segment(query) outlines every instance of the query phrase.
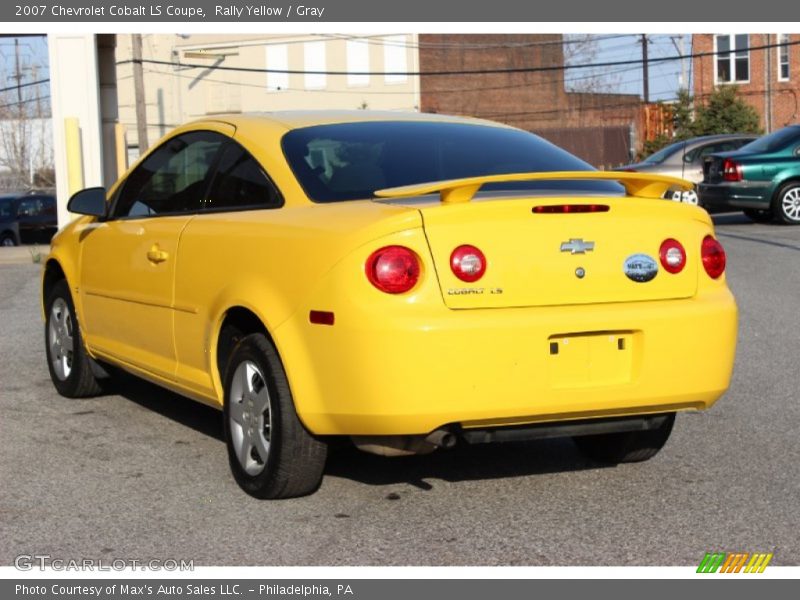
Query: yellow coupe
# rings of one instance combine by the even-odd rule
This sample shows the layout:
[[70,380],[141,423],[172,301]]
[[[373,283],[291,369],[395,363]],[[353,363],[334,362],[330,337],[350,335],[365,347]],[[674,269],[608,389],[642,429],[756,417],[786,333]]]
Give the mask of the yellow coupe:
[[591,459],[616,463],[645,460],[656,454],[669,437],[676,411],[708,409],[729,386],[736,342],[737,309],[725,280],[725,254],[705,210],[660,199],[666,190],[692,186],[683,180],[639,173],[600,172],[535,135],[495,123],[447,116],[357,111],[220,116],[192,123],[172,131],[109,189],[91,188],[73,195],[68,209],[81,215],[56,235],[44,267],[42,291],[48,366],[57,391],[68,398],[99,394],[112,365],[224,411],[224,424],[232,474],[247,494],[268,499],[309,494],[321,484],[329,436],[348,436],[363,450],[389,455],[423,453],[455,444],[570,436]]

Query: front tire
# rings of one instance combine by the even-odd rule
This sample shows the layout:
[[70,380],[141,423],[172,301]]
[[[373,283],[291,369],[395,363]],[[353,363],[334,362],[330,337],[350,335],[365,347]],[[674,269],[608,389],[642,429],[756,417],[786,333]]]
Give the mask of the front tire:
[[99,395],[102,390],[100,384],[92,371],[91,360],[85,349],[69,288],[66,281],[62,279],[56,283],[46,301],[45,342],[47,361],[51,379],[57,391],[64,397],[77,398]]
[[327,454],[327,445],[308,432],[298,418],[285,372],[276,350],[263,334],[251,334],[242,338],[233,349],[225,371],[224,429],[231,471],[236,481],[245,492],[256,498],[269,499],[289,498],[310,494],[318,488],[321,482]]
[[790,182],[780,188],[774,201],[772,211],[777,222],[785,224],[800,225],[800,183],[796,182]]
[[672,413],[667,415],[660,415],[652,418],[665,419],[658,426],[652,429],[637,431],[581,436],[572,438],[578,448],[586,457],[596,461],[614,464],[645,461],[655,456],[666,443],[672,430],[676,414]]
[[13,233],[8,232],[3,234],[0,237],[0,246],[7,247],[13,247],[18,245],[16,238]]

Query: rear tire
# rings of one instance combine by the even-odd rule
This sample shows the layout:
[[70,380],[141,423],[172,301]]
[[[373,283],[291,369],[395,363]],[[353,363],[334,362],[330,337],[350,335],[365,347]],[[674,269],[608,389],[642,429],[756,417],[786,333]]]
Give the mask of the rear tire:
[[[655,429],[574,437],[573,440],[579,449],[586,457],[596,461],[615,464],[646,461],[655,456],[666,443],[672,430],[676,414],[670,413],[662,424]],[[660,415],[652,418],[660,418],[666,415]]]
[[45,342],[47,361],[51,379],[57,391],[64,397],[77,398],[99,395],[103,390],[92,369],[91,359],[87,353],[83,342],[80,328],[67,282],[63,279],[56,283],[46,301]]
[[13,233],[4,233],[0,238],[0,246],[7,247],[12,247],[18,245],[16,238]]
[[754,222],[759,223],[767,223],[773,221],[773,214],[771,210],[767,209],[744,209],[743,212],[748,218]]
[[795,181],[786,184],[780,188],[773,202],[772,211],[774,218],[778,223],[794,225],[800,225],[800,183]]
[[327,453],[327,445],[308,432],[298,418],[286,375],[276,350],[264,334],[251,334],[242,338],[233,349],[225,371],[224,429],[231,471],[236,481],[245,492],[256,498],[273,499],[297,497],[313,493],[321,484]]

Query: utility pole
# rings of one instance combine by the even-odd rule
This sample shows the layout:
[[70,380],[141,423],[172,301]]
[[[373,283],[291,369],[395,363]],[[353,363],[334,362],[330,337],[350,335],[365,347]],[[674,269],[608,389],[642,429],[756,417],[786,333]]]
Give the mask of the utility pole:
[[17,95],[18,107],[21,112],[22,109],[22,95],[21,86],[22,74],[20,64],[20,55],[19,38],[14,38],[15,46],[15,74],[11,77],[16,80]]
[[[766,133],[771,133],[773,129],[773,119],[772,102],[773,98],[772,89],[772,54],[769,47],[770,43],[770,38],[769,34],[764,34],[763,39],[765,60],[764,59],[765,69],[765,122]],[[776,42],[778,36],[776,34]]]
[[136,116],[139,154],[142,155],[149,147],[147,131],[147,125],[146,102],[144,88],[142,58],[142,39],[141,34],[132,34],[132,47],[133,69],[134,91],[136,110]]
[[[684,49],[684,37],[682,34],[678,36],[670,36],[670,39],[680,58],[680,65],[679,86],[678,84],[679,89],[688,89],[687,72]],[[676,38],[679,40],[680,44],[676,43]]]
[[648,43],[647,34],[641,34],[642,54],[643,78],[643,97],[644,103],[649,103],[649,87],[648,52]]

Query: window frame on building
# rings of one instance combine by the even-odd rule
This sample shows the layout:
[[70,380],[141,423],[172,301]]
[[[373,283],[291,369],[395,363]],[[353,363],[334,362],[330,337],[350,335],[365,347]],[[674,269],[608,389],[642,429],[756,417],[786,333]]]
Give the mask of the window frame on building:
[[[784,82],[790,81],[791,77],[790,47],[787,45],[782,46],[779,44],[788,44],[790,41],[790,34],[782,33],[776,35],[776,40],[779,45],[777,49],[777,81]],[[784,66],[786,71],[786,75],[783,75]]]
[[[384,36],[382,39],[384,70],[387,74],[383,76],[385,85],[396,85],[408,83],[408,40],[405,34]],[[391,72],[397,73],[392,75]]]
[[[714,60],[714,81],[715,85],[734,85],[749,84],[751,80],[751,65],[750,38],[750,34],[713,34]],[[737,63],[740,59],[746,60],[747,74],[746,79],[737,79]],[[719,43],[720,38],[728,38],[728,46],[727,57],[720,56]],[[729,80],[720,79],[720,64],[726,60],[728,63]],[[738,54],[741,52],[737,40],[742,35],[745,39],[745,48],[744,55]]]
[[304,88],[307,90],[322,90],[327,88],[327,73],[309,73],[309,71],[327,71],[327,43],[322,40],[315,40],[303,43],[304,67]]
[[347,87],[368,87],[370,84],[370,50],[368,42],[362,39],[347,39],[345,51],[346,57]]
[[265,48],[265,57],[266,67],[268,71],[266,74],[266,89],[270,92],[282,92],[288,90],[290,85],[290,77],[288,72],[269,72],[269,70],[289,71],[289,49],[287,44],[268,44]]

